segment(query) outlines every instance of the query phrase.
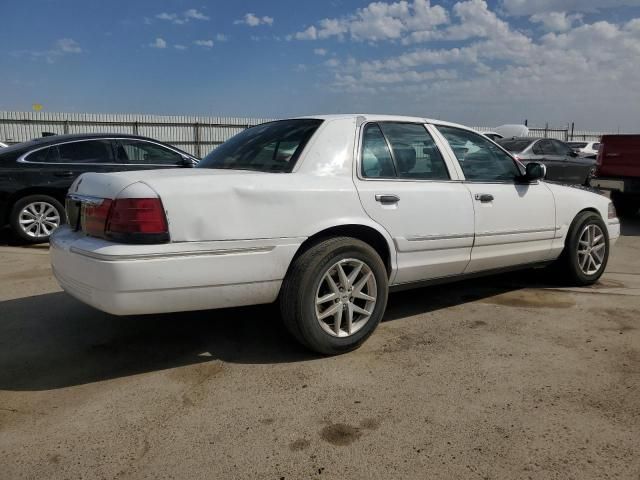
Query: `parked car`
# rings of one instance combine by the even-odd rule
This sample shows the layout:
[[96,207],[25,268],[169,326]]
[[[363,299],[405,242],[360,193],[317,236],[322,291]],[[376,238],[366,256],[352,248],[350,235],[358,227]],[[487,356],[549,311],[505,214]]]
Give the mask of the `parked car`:
[[591,176],[595,170],[595,159],[580,158],[576,152],[564,142],[554,139],[523,137],[504,138],[497,141],[501,146],[515,155],[518,160],[524,164],[533,161],[543,163],[547,168],[547,179],[565,183],[587,185]]
[[585,142],[572,141],[566,143],[580,156],[587,157],[591,157],[595,158],[597,154],[600,143],[591,141]]
[[611,198],[621,215],[632,215],[637,213],[640,208],[640,135],[602,135],[598,156],[595,176],[591,181],[591,185],[598,188],[611,191]]
[[174,168],[178,166],[191,167],[198,161],[192,156],[176,148],[145,137],[116,134],[78,134],[72,135],[49,136],[3,148],[0,152],[0,227],[9,224],[16,235],[24,241],[32,243],[47,242],[52,231],[65,221],[64,200],[69,187],[80,174],[87,172],[113,172],[123,170],[158,169]]
[[593,284],[605,270],[610,246],[619,236],[619,223],[609,198],[591,191],[542,181],[546,167],[532,161],[525,168],[494,142],[464,126],[421,118],[372,115],[334,115],[276,121],[245,130],[208,154],[195,169],[83,174],[68,192],[69,225],[57,229],[52,236],[50,253],[53,272],[63,288],[78,299],[101,310],[120,315],[198,310],[275,302],[278,298],[286,327],[304,345],[325,355],[356,349],[374,330],[384,314],[389,289],[399,289],[556,262],[575,285]]

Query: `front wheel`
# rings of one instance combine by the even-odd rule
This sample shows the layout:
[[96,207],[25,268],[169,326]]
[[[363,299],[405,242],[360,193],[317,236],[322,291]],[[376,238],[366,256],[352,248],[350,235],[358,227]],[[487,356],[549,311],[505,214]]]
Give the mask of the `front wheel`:
[[280,305],[285,326],[298,341],[310,349],[323,354],[340,354],[356,349],[371,335],[379,323],[385,311],[388,293],[387,271],[379,255],[371,246],[357,239],[346,237],[336,237],[319,242],[294,260],[284,281],[280,297]]
[[571,226],[566,239],[565,249],[560,259],[560,265],[571,283],[578,286],[590,285],[596,282],[604,272],[607,264],[609,253],[609,244],[608,231],[604,222],[600,216],[593,212],[583,212],[577,216]]

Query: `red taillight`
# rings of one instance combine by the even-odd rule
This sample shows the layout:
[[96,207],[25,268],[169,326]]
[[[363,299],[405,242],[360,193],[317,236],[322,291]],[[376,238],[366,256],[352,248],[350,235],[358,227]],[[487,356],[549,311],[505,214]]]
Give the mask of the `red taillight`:
[[107,238],[128,243],[159,243],[169,241],[168,226],[163,206],[159,198],[121,198],[114,200],[109,212],[104,231]]

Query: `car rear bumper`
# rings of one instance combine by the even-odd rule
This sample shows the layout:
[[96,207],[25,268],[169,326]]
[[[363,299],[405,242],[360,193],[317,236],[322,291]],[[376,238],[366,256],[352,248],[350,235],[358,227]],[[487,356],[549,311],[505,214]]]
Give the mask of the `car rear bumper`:
[[206,242],[186,242],[157,245],[124,245],[90,237],[64,226],[56,230],[52,236],[50,254],[53,273],[64,290],[81,301],[107,313],[123,315],[161,313],[231,307],[272,302],[276,299],[286,271],[303,238]]

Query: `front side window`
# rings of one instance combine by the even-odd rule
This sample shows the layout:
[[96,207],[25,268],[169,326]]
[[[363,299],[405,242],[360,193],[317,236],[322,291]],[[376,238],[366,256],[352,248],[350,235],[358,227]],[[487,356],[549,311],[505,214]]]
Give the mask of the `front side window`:
[[323,120],[311,119],[294,119],[268,123],[247,129],[227,141],[211,152],[198,164],[198,168],[251,170],[269,172],[291,172],[295,165],[306,144],[321,124]]
[[156,144],[148,142],[136,140],[119,140],[117,150],[118,163],[160,165],[180,165],[183,159],[181,155],[174,151]]
[[60,159],[59,161],[65,163],[113,163],[114,159],[112,145],[110,140],[91,140],[89,141],[82,141],[58,145],[58,150]]
[[438,129],[449,143],[460,165],[467,180],[476,181],[513,181],[521,173],[514,160],[496,145],[480,135],[473,132],[453,127],[443,126],[437,126]]
[[365,128],[362,149],[362,175],[366,178],[394,178],[429,180],[446,180],[450,178],[444,161],[435,143],[423,125],[407,123],[382,122],[369,124]]

